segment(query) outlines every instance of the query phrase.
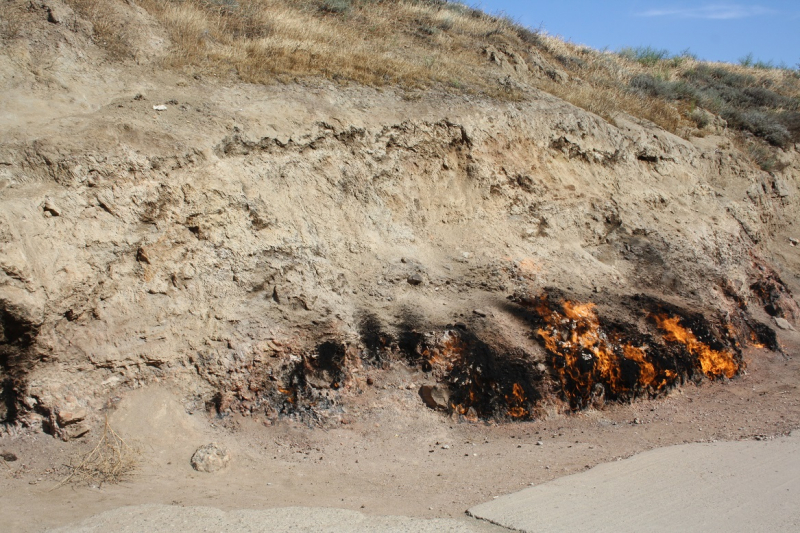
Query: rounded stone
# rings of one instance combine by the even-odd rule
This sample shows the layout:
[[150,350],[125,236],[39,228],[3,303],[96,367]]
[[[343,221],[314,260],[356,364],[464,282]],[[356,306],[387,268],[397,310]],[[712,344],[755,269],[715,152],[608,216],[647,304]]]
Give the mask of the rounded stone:
[[231,457],[229,450],[225,446],[218,443],[211,443],[200,447],[196,450],[191,459],[191,463],[193,468],[198,471],[211,473],[216,472],[224,468],[230,463]]

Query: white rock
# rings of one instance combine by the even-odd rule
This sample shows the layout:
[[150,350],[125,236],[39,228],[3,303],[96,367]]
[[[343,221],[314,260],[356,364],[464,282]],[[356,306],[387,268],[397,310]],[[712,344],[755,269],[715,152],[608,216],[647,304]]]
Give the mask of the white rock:
[[216,472],[224,468],[230,463],[231,457],[229,450],[225,446],[218,443],[212,443],[199,447],[191,458],[191,463],[193,468],[198,471],[211,473]]

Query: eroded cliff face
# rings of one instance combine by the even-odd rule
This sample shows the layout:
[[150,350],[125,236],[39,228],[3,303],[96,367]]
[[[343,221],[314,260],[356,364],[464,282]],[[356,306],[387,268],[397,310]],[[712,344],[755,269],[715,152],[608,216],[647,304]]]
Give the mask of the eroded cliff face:
[[800,162],[796,148],[781,154],[787,168],[771,174],[756,169],[725,134],[688,141],[623,115],[612,124],[543,93],[524,103],[505,103],[437,93],[414,94],[321,84],[268,87],[224,84],[144,69],[119,72],[104,64],[88,75],[74,74],[80,61],[60,55],[57,87],[25,74],[3,74],[9,127],[0,137],[0,358],[6,421],[39,426],[65,438],[81,434],[93,412],[122,388],[162,379],[179,387],[194,406],[274,419],[285,414],[323,423],[334,421],[365,382],[365,369],[407,365],[425,385],[420,402],[466,418],[532,418],[554,409],[579,409],[609,401],[661,393],[687,379],[728,379],[743,371],[741,351],[751,343],[779,350],[774,318],[793,324],[800,315],[790,290],[797,287],[797,190]]

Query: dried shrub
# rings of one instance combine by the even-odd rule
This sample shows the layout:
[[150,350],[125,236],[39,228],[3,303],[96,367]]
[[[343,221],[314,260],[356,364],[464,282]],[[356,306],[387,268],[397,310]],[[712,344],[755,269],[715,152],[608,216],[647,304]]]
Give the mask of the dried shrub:
[[232,68],[242,81],[264,83],[304,77],[322,77],[339,81],[353,81],[375,86],[394,84],[415,88],[438,84],[442,86],[459,87],[466,92],[489,93],[497,90],[497,81],[486,75],[492,66],[476,51],[474,43],[491,30],[505,25],[487,17],[476,17],[471,9],[459,4],[433,1],[329,0],[245,0],[231,1],[185,0],[177,3],[164,0],[143,0],[140,4],[161,20],[170,34],[174,47],[167,64],[172,67],[193,70],[213,70],[217,73],[228,73]]
[[745,151],[751,159],[758,167],[767,172],[779,172],[785,169],[789,165],[780,161],[774,149],[762,143],[756,142],[751,142],[746,145]]
[[700,108],[695,108],[689,113],[689,117],[693,120],[698,129],[702,129],[706,127],[711,122],[709,113]]
[[137,447],[128,444],[112,429],[106,419],[101,437],[93,449],[82,457],[74,458],[67,466],[69,473],[56,487],[69,483],[75,483],[100,486],[105,483],[116,484],[129,478],[138,467],[141,455]]
[[613,121],[618,114],[624,113],[650,121],[671,132],[676,132],[681,122],[681,118],[678,110],[667,102],[656,98],[652,98],[630,92],[618,87],[602,87],[599,91],[597,86],[586,84],[561,84],[550,82],[542,85],[543,89],[581,108],[596,114],[609,121]]
[[749,132],[776,146],[785,147],[788,143],[799,139],[796,114],[800,103],[796,97],[787,96],[769,88],[770,83],[751,74],[736,72],[727,67],[699,65],[679,74],[678,79],[667,79],[646,72],[632,77],[629,83],[632,90],[656,98],[669,101],[686,101],[691,107],[700,106],[724,118],[732,129]]
[[669,58],[671,54],[667,49],[658,49],[648,46],[644,47],[634,47],[636,48],[627,47],[620,50],[619,55],[629,60],[637,62],[645,66],[653,66],[660,62]]

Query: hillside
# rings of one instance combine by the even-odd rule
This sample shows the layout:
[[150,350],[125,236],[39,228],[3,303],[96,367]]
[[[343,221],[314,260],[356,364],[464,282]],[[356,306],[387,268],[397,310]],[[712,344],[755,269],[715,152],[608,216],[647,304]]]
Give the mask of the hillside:
[[[676,405],[668,423],[651,414],[652,430],[645,440],[622,428],[603,450],[579,457],[559,455],[567,472],[658,444],[785,433],[798,426],[796,294],[799,289],[800,84],[797,71],[713,64],[641,50],[618,54],[586,49],[454,3],[428,1],[285,0],[199,1],[8,0],[0,4],[0,285],[2,412],[8,447],[39,435],[43,457],[63,457],[40,434],[51,434],[79,449],[99,439],[104,419],[144,391],[166,386],[174,398],[166,404],[194,415],[187,436],[221,431],[260,443],[267,430],[311,451],[352,429],[379,441],[406,433],[416,440],[499,438],[506,455],[516,432],[592,433],[605,418],[621,423]],[[432,479],[409,514],[443,491]],[[334,433],[294,434],[294,427],[309,427]],[[172,436],[159,433],[152,441],[169,449]],[[288,452],[271,448],[263,453],[291,462]],[[409,452],[399,443],[384,445],[399,456]],[[462,500],[436,507],[453,514]],[[140,431],[167,431],[138,421]],[[489,496],[475,487],[472,504]],[[511,490],[506,478],[491,490]]]

